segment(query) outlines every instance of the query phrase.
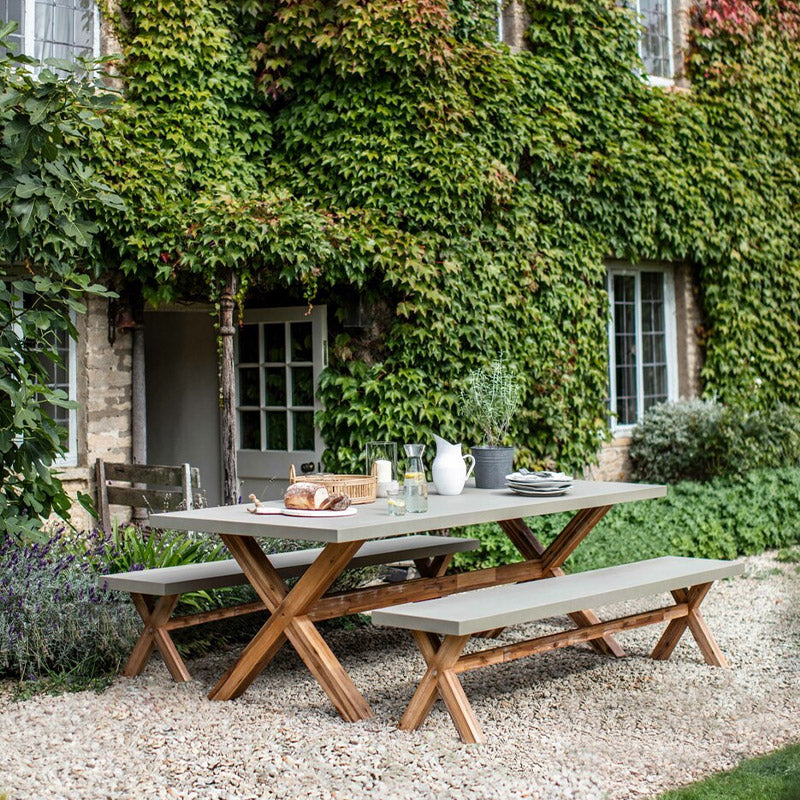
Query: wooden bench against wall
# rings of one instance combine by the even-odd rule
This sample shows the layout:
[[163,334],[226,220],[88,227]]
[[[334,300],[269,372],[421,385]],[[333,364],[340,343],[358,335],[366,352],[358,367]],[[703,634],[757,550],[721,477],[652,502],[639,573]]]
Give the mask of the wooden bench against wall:
[[[477,590],[419,602],[409,603],[371,612],[374,624],[410,629],[428,666],[400,722],[400,729],[414,730],[422,725],[438,696],[443,699],[462,741],[469,743],[486,741],[484,735],[457,674],[574,644],[596,640],[608,634],[653,624],[668,623],[650,657],[667,660],[688,627],[708,664],[723,667],[729,666],[698,608],[715,580],[742,574],[743,565],[726,561],[673,557],[665,557],[587,572]],[[670,591],[674,604],[504,646],[462,655],[469,640],[482,632],[638,598]]]
[[192,509],[204,505],[204,497],[201,489],[199,469],[190,467],[188,463],[177,466],[150,465],[117,463],[96,459],[97,508],[100,522],[104,530],[109,531],[112,525],[111,505],[124,506],[144,510],[144,515],[155,512]]

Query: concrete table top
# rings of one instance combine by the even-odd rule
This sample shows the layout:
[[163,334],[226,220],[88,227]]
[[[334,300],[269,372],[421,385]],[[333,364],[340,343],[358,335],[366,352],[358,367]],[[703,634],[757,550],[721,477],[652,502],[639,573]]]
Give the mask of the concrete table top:
[[[398,517],[389,515],[385,499],[380,498],[374,503],[355,506],[357,513],[353,516],[324,519],[315,517],[292,517],[280,515],[255,515],[248,512],[246,504],[154,514],[149,517],[151,527],[211,533],[299,540],[324,543],[337,543],[384,538],[445,528],[558,513],[662,497],[666,495],[666,486],[659,485],[590,481],[575,481],[572,488],[561,497],[528,497],[517,495],[506,489],[490,490],[467,488],[459,496],[442,496],[432,492],[429,497],[429,511],[422,513],[411,513]],[[282,507],[282,500],[265,504]]]

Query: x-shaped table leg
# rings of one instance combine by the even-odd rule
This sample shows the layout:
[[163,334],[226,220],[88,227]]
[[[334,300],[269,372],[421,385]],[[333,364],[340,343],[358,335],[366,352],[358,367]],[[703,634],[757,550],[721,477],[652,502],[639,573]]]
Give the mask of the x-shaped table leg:
[[[574,516],[551,544],[546,549],[522,519],[502,520],[499,524],[526,560],[540,559],[542,564],[542,577],[556,577],[564,574],[561,566],[605,514],[610,510],[611,506],[582,509]],[[617,657],[625,657],[625,651],[609,633],[590,641],[590,645],[600,653]],[[570,613],[569,616],[578,627],[586,627],[599,623],[599,619],[591,609]]]
[[180,682],[191,680],[191,676],[168,631],[164,626],[168,622],[179,599],[179,595],[169,595],[160,597],[154,602],[151,596],[133,593],[131,597],[135,607],[143,621],[144,628],[131,653],[122,674],[131,677],[141,674],[149,659],[154,648],[158,648],[174,680]]
[[324,690],[339,713],[348,722],[373,717],[372,711],[309,618],[307,613],[341,573],[363,543],[328,544],[289,591],[253,537],[224,535],[222,539],[241,567],[246,577],[271,613],[269,619],[245,648],[237,661],[220,680],[208,696],[214,700],[228,700],[240,696],[269,662],[288,639]]

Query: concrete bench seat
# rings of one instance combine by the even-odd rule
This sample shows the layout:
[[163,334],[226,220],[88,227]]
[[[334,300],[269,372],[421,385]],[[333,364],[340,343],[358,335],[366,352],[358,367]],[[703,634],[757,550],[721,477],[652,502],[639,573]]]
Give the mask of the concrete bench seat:
[[[652,654],[652,658],[667,659],[688,626],[707,663],[718,666],[728,665],[700,613],[699,606],[714,581],[742,574],[743,566],[734,562],[676,557],[664,557],[609,568],[509,585],[497,586],[415,603],[408,603],[372,612],[373,624],[411,629],[429,667],[399,724],[402,729],[416,729],[423,723],[438,693],[444,700],[463,742],[484,741],[483,734],[457,677],[459,673],[576,643],[589,641],[617,631],[663,622],[669,623]],[[467,655],[460,655],[471,636],[487,630],[568,614],[589,607],[603,606],[665,592],[672,592],[674,605]]]
[[[235,559],[111,574],[101,576],[108,589],[159,596],[178,594],[193,591],[223,588],[246,584],[247,580]],[[476,539],[430,535],[415,535],[365,542],[347,568],[357,568],[430,558],[478,549],[480,542]],[[321,552],[321,547],[273,554],[267,556],[281,578],[299,577]]]
[[[231,559],[220,561],[132,571],[101,576],[100,583],[111,590],[128,592],[145,624],[145,628],[123,671],[123,675],[132,676],[140,674],[156,646],[160,649],[175,680],[189,680],[190,676],[171,639],[168,631],[263,610],[265,605],[260,601],[196,614],[172,616],[181,594],[195,591],[227,588],[249,583],[238,563]],[[422,574],[443,574],[455,553],[477,549],[481,543],[475,539],[434,535],[411,535],[365,542],[347,567],[354,568],[413,561]],[[268,555],[269,561],[282,579],[300,577],[321,552],[322,547]]]

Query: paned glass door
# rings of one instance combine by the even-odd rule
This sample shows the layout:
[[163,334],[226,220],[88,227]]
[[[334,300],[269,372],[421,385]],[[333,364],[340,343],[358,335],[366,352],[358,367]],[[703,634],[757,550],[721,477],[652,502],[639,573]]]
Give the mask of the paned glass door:
[[[323,445],[320,435],[314,424],[314,412],[320,408],[315,395],[320,373],[326,364],[327,354],[326,316],[324,307],[317,307],[306,317],[306,307],[247,311],[238,335],[238,409],[240,478],[262,483],[266,480],[285,481],[292,463],[298,472],[318,468]],[[261,497],[265,493],[252,489]]]

